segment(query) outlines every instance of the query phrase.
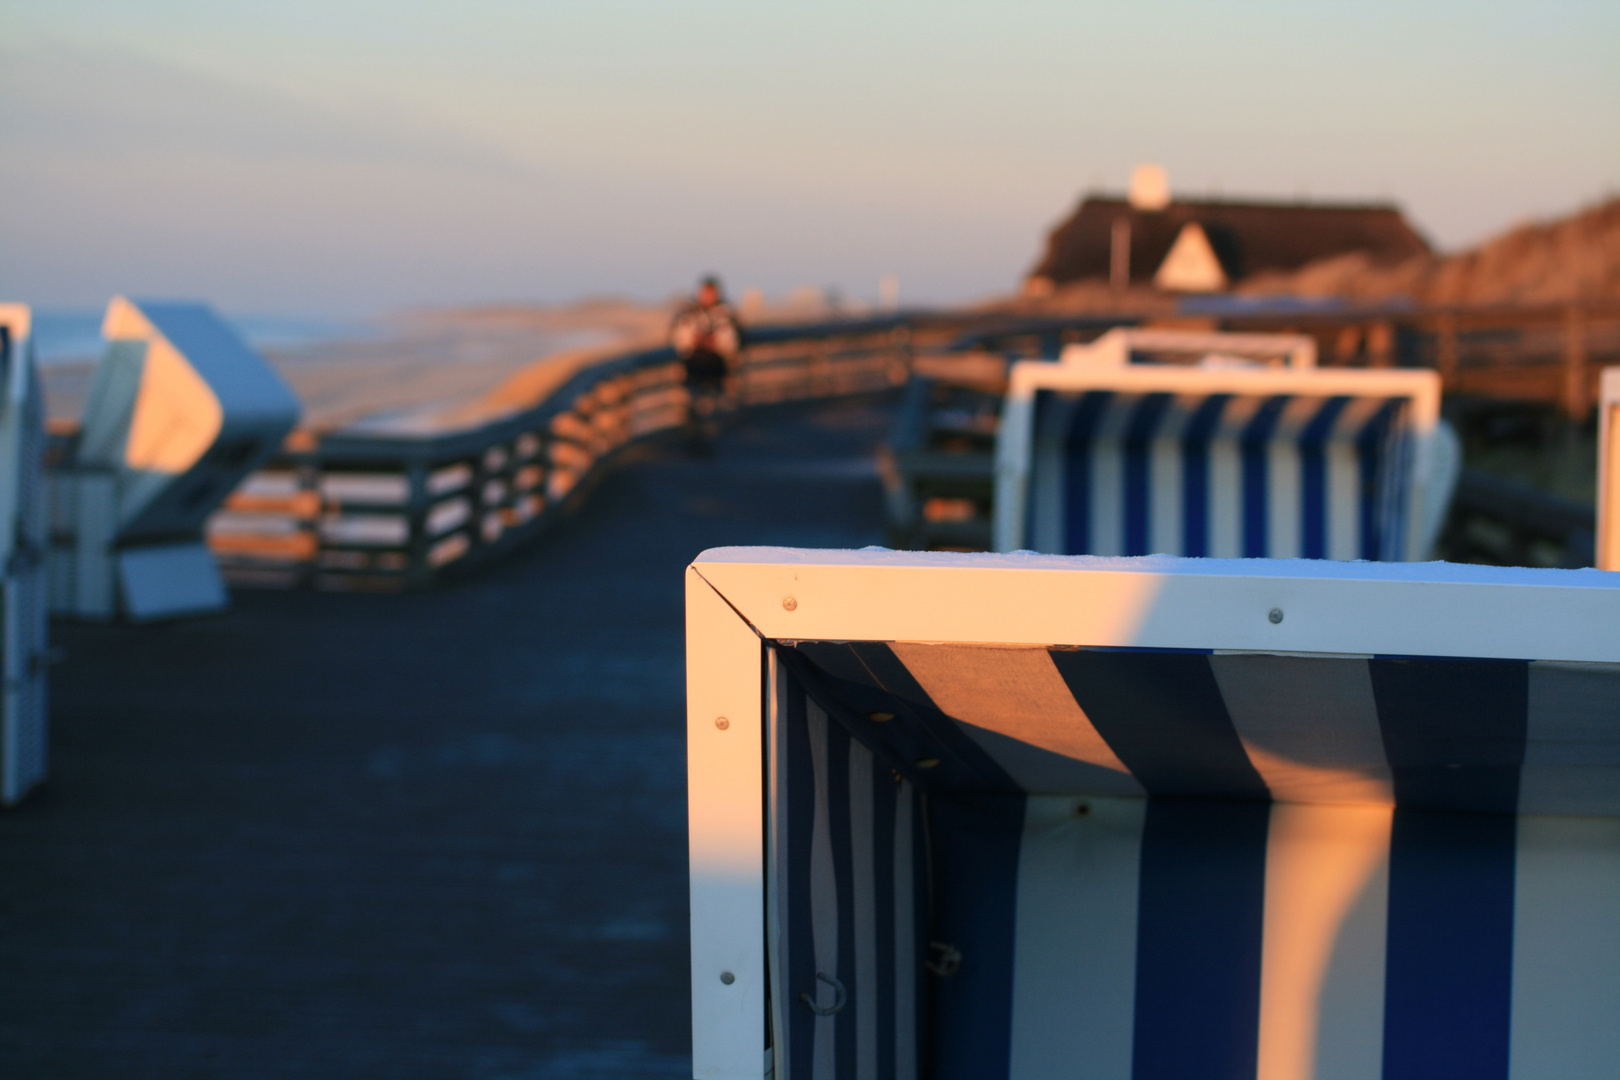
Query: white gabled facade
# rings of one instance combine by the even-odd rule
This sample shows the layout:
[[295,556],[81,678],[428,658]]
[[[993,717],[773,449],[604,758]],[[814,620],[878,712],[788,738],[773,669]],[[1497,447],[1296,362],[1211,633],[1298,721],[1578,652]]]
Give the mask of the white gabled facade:
[[1189,222],[1183,227],[1155,274],[1154,285],[1164,290],[1186,292],[1212,292],[1226,289],[1230,282],[1216,255],[1205,231],[1198,222]]

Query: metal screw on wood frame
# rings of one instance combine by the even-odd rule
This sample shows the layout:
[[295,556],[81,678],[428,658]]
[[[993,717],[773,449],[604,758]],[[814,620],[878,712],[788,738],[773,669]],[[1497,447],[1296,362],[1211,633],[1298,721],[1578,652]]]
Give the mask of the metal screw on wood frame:
[[1279,608],[1272,608],[1268,614],[1269,621],[1273,624],[1280,624],[1284,618],[1284,612]]
[[788,611],[794,611],[797,606],[797,601],[793,596],[788,596],[783,599],[782,604],[783,608]]
[[720,981],[725,985],[732,985],[735,981],[735,975],[730,971],[722,971],[720,974]]
[[717,718],[714,722],[717,729],[724,731],[728,729],[730,725],[728,718],[722,716]]

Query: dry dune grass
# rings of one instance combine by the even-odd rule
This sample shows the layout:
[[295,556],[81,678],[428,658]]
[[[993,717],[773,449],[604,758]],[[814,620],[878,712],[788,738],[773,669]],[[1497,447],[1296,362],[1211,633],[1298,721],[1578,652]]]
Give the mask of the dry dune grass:
[[[1292,296],[1374,302],[1400,298],[1423,304],[1468,306],[1562,304],[1581,301],[1620,302],[1620,198],[1612,198],[1566,217],[1517,226],[1473,249],[1451,255],[1423,255],[1392,265],[1380,265],[1365,253],[1355,252],[1320,260],[1292,272],[1260,274],[1244,280],[1234,291],[1252,296]],[[1129,312],[1161,319],[1174,318],[1178,296],[1143,285],[1116,291],[1104,280],[1085,280],[1062,287],[1050,294],[1030,293],[997,299],[980,306],[981,312],[1031,316]]]
[[1405,296],[1422,303],[1444,305],[1536,304],[1620,300],[1620,198],[1615,198],[1558,220],[1521,225],[1474,249],[1453,255],[1416,258],[1391,267],[1376,267],[1364,254],[1354,253],[1313,263],[1294,273],[1259,276],[1243,283],[1240,292],[1342,297],[1361,301]]

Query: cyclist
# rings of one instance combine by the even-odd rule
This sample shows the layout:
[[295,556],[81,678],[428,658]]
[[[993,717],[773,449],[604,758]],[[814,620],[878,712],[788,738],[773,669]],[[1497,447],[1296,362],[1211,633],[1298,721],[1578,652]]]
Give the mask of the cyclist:
[[702,278],[694,299],[676,314],[671,330],[671,342],[685,369],[685,383],[689,394],[688,435],[690,446],[697,452],[709,452],[718,428],[718,415],[722,402],[727,377],[735,365],[741,345],[741,327],[731,307],[725,300],[718,277],[711,275]]

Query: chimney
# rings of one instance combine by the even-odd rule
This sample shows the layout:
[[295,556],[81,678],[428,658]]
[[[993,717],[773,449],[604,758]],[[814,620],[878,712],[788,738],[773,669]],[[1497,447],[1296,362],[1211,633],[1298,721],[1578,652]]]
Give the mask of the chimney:
[[1161,166],[1150,164],[1139,164],[1133,170],[1130,182],[1128,200],[1132,208],[1139,211],[1163,211],[1169,204],[1171,199],[1166,172]]

